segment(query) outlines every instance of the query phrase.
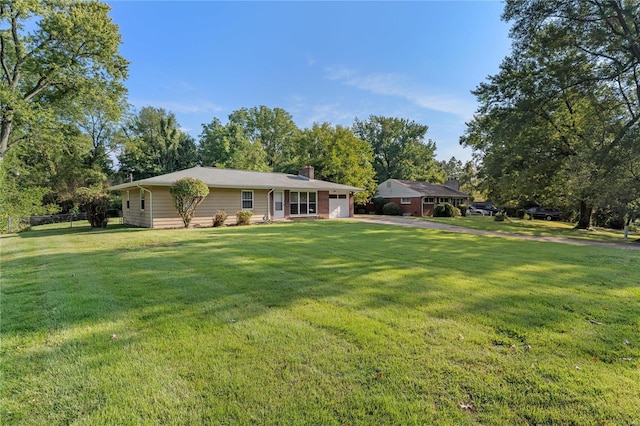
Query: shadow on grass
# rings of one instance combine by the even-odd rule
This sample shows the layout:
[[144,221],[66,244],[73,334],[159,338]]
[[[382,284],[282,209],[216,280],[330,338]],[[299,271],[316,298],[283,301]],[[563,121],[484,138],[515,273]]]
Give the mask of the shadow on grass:
[[107,228],[91,228],[90,226],[82,224],[83,225],[65,226],[57,226],[53,227],[49,226],[44,226],[36,227],[24,230],[15,235],[21,238],[38,238],[56,236],[74,235],[81,234],[93,234],[98,233],[109,234],[121,232],[137,232],[148,231],[149,229],[130,226],[122,224],[112,224],[107,226]]
[[[100,231],[78,228],[26,232],[22,237],[53,237],[42,245],[62,246],[56,254],[43,254],[26,246],[2,262],[3,335],[48,334],[87,324],[132,321],[136,326],[159,330],[169,317],[177,321],[187,312],[216,327],[227,327],[231,321],[245,321],[276,308],[286,308],[302,300],[327,300],[344,305],[355,312],[387,308],[395,312],[409,311],[429,317],[484,323],[496,330],[509,330],[524,341],[531,332],[544,327],[561,332],[590,317],[602,322],[614,312],[623,312],[616,322],[633,322],[629,315],[640,316],[624,297],[615,296],[621,289],[638,286],[640,260],[628,253],[608,254],[607,249],[522,241],[492,237],[341,222],[310,222],[306,223],[219,229],[152,231],[116,226]],[[61,242],[81,234],[86,249],[70,250]],[[599,306],[598,297],[604,297],[609,315]]]
[[[335,335],[339,341],[362,349],[386,345],[399,347],[411,340],[428,340],[417,331],[407,338],[404,326],[421,331],[446,324],[454,339],[466,328],[487,336],[495,347],[529,344],[537,350],[550,335],[558,349],[575,346],[582,356],[612,363],[620,358],[619,349],[602,347],[637,331],[640,314],[635,290],[640,279],[640,258],[624,251],[359,223],[321,221],[290,224],[193,230],[148,230],[119,227],[93,232],[86,228],[31,231],[26,238],[12,238],[2,252],[2,296],[3,376],[9,384],[2,395],[28,411],[43,403],[42,415],[55,415],[51,423],[69,423],[82,418],[72,395],[91,395],[83,400],[85,412],[99,411],[106,398],[102,385],[125,386],[134,383],[154,389],[153,380],[170,376],[170,369],[181,369],[181,361],[189,359],[186,369],[208,359],[209,346],[220,343],[219,356],[243,362],[242,347],[251,338],[246,327],[234,334],[237,326],[249,323],[251,328],[276,311],[276,319],[256,333],[271,333],[288,320]],[[40,382],[39,376],[51,378],[44,382],[51,387],[34,398],[28,386]],[[576,341],[576,331],[587,327],[589,338]],[[75,380],[55,387],[57,375]],[[112,374],[115,380],[91,380]],[[174,340],[187,347],[172,348]],[[393,341],[395,333],[407,340]],[[232,336],[229,342],[219,340],[221,336]],[[415,346],[426,353],[432,348]],[[350,329],[357,322],[363,329]],[[154,398],[163,394],[149,391]],[[192,352],[201,353],[191,361]]]

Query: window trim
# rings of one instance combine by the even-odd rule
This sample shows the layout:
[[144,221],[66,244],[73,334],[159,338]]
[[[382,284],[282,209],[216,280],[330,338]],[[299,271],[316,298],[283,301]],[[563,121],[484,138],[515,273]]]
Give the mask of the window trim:
[[[241,210],[254,210],[255,204],[255,195],[253,190],[241,190]],[[245,201],[250,201],[251,203],[251,207],[245,207],[244,205]],[[245,199],[244,196],[245,193],[249,193],[251,194],[251,198],[249,199]]]
[[[318,191],[289,191],[289,215],[297,217],[310,216],[318,216]],[[300,194],[303,193],[307,194],[306,199],[306,209],[307,213],[300,213],[300,206],[302,205],[300,199],[301,199]],[[296,203],[292,202],[292,198],[291,194],[298,194]],[[292,213],[292,205],[297,206],[298,213]],[[309,209],[310,205],[313,205],[315,210],[313,213],[309,213]],[[314,194],[314,201],[310,201],[310,194]]]
[[140,191],[140,210],[143,211],[145,210],[145,194],[144,196],[145,190],[141,188]]
[[130,210],[130,192],[128,189],[126,192],[126,210]]
[[423,204],[434,204],[435,202],[435,197],[424,197]]
[[408,205],[412,203],[412,199],[409,197],[401,197],[400,199],[400,203],[403,205]]

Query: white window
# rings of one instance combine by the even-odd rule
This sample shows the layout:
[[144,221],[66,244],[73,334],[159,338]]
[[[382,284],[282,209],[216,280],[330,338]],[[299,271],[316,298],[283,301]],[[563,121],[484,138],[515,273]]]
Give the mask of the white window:
[[440,203],[450,203],[450,198],[446,197],[442,197],[444,198],[440,198]]
[[425,196],[423,204],[424,203],[425,204],[429,203],[433,203],[435,202],[434,197],[426,197]]
[[411,204],[411,198],[402,197],[401,200],[401,204]]
[[140,189],[140,210],[145,210],[145,191],[142,189]]
[[128,189],[126,192],[126,209],[129,210],[130,208],[130,192]]
[[241,193],[242,205],[242,209],[245,210],[253,210],[254,206],[254,195],[253,191],[242,191]]
[[290,206],[290,215],[313,215],[317,214],[316,205],[317,207],[317,197],[315,192],[290,192],[290,198],[289,196]]

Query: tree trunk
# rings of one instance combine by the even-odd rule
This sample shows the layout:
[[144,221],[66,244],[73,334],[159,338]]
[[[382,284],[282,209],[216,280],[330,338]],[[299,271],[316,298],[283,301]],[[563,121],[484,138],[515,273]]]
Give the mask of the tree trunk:
[[8,144],[12,126],[13,119],[12,114],[5,114],[2,118],[2,122],[0,126],[0,162],[5,154],[8,148]]
[[580,200],[580,207],[579,220],[575,228],[578,229],[589,229],[593,207],[584,200]]

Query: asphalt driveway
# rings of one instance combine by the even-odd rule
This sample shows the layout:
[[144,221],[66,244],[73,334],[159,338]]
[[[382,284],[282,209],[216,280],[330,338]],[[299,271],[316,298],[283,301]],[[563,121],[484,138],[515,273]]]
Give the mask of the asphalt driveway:
[[471,229],[464,227],[408,218],[397,216],[358,215],[347,219],[353,221],[418,228],[438,230],[452,232],[457,232],[480,235],[486,235],[529,240],[553,242],[560,243],[618,248],[633,250],[640,250],[640,243],[613,243],[555,237],[523,235]]

